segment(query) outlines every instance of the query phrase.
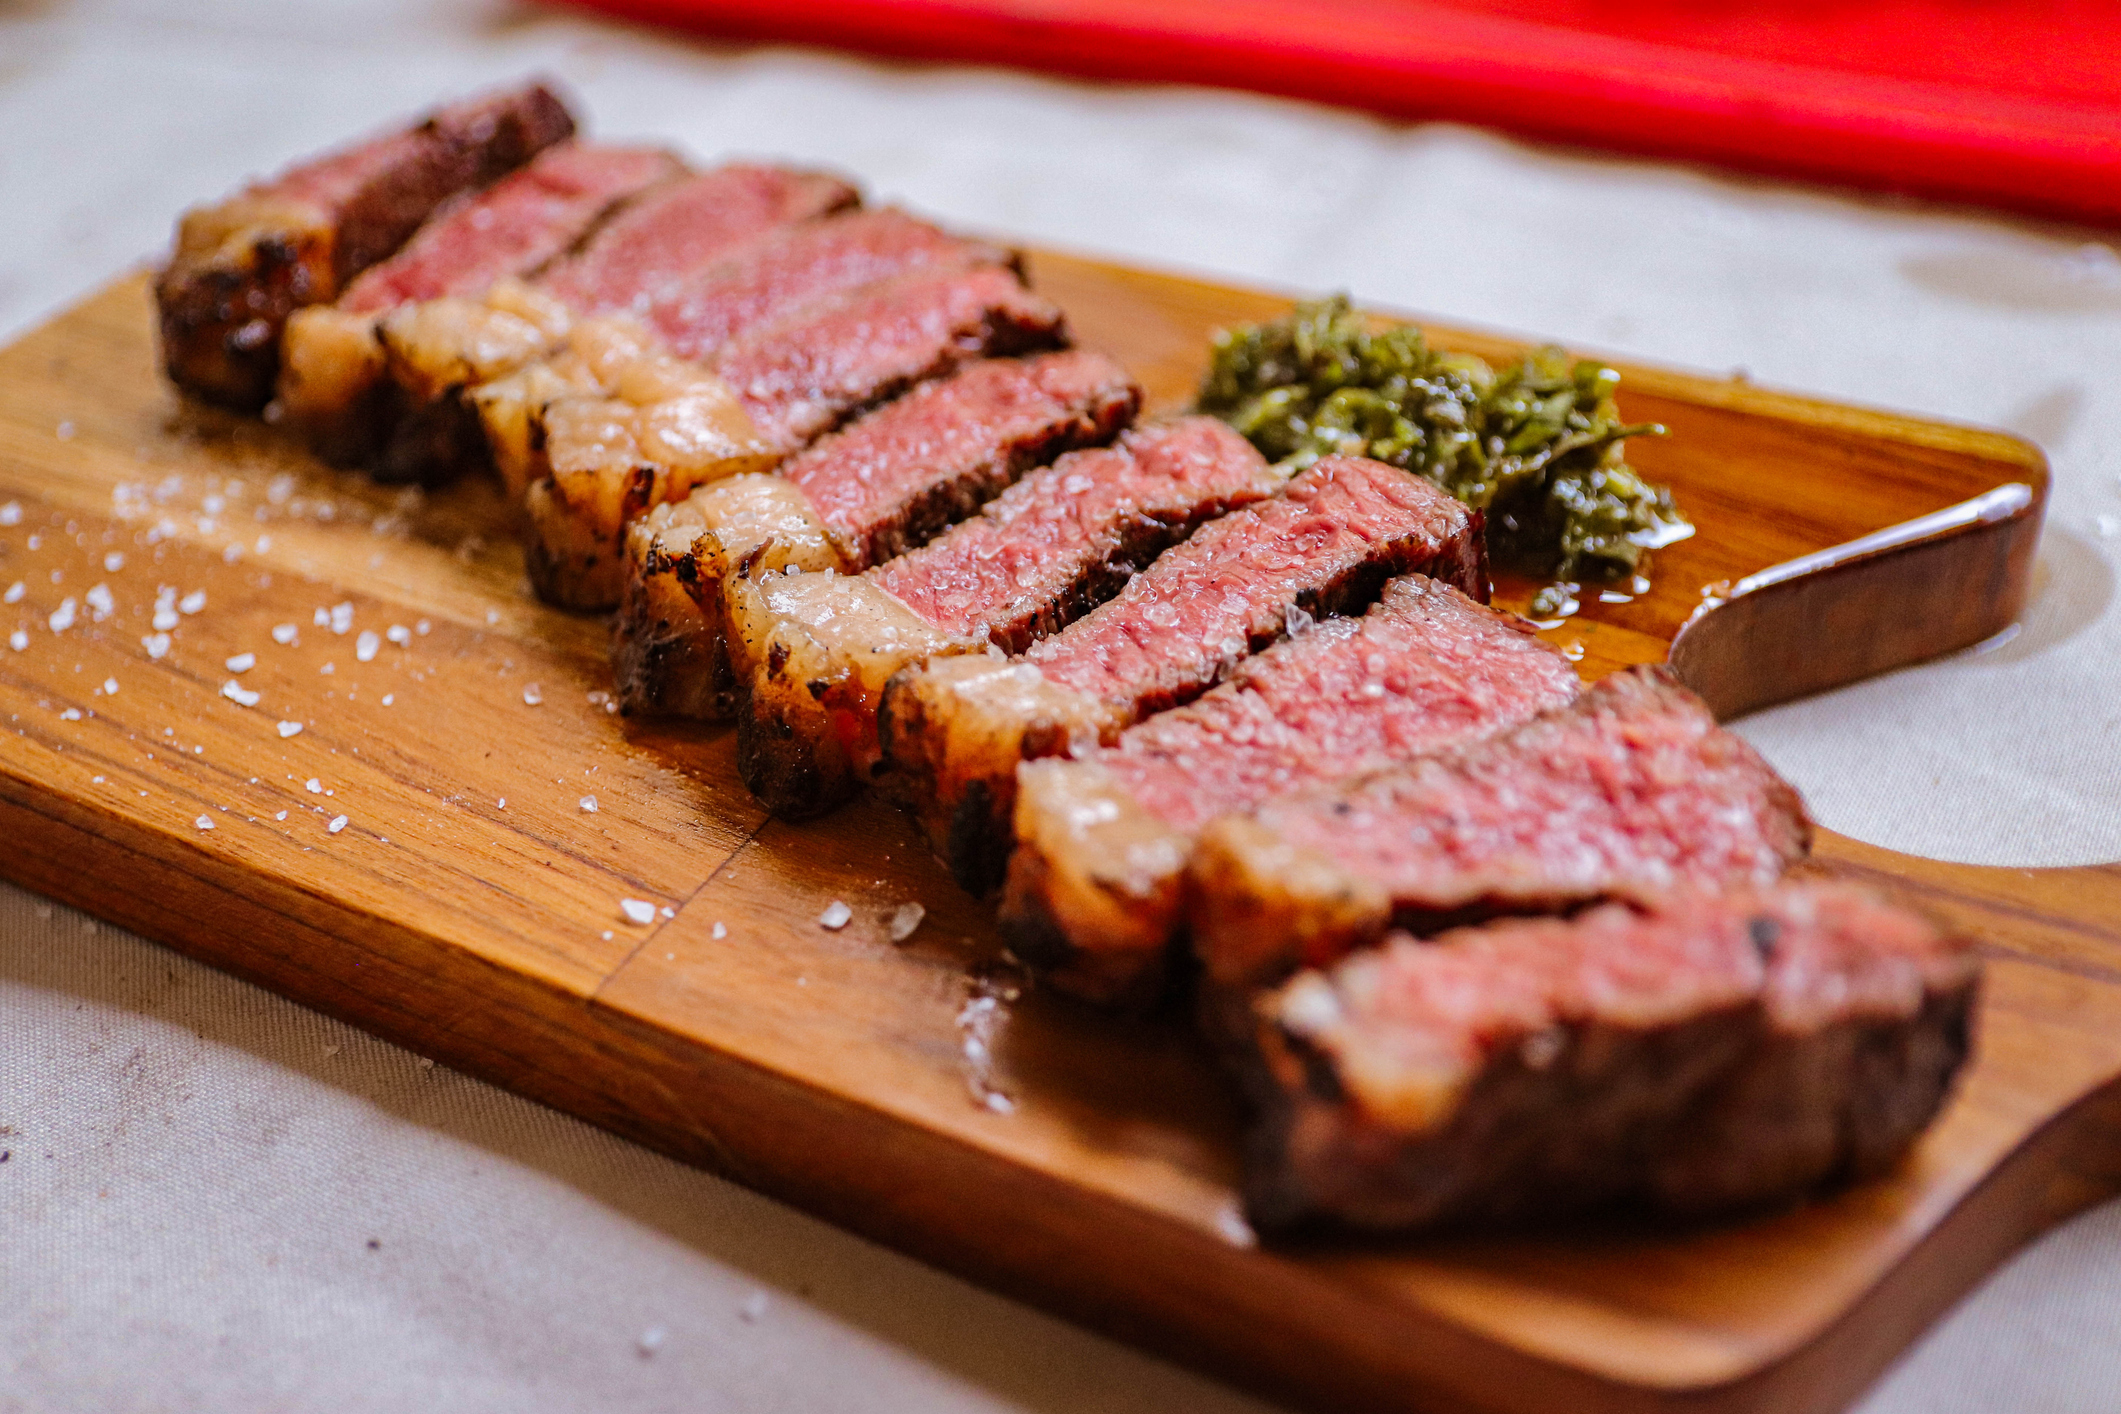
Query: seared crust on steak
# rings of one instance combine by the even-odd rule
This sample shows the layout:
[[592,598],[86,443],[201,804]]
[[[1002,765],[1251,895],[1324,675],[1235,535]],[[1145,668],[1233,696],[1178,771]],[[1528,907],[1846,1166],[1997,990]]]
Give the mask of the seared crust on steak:
[[398,404],[388,395],[386,354],[375,327],[382,316],[406,304],[448,296],[478,296],[499,279],[532,275],[575,243],[617,204],[684,169],[677,157],[658,149],[569,142],[557,144],[483,191],[448,204],[395,254],[359,275],[335,303],[298,310],[287,321],[278,394],[283,417],[327,459],[348,465],[372,460],[389,436]]
[[1608,897],[1640,897],[1679,887],[1764,886],[1809,850],[1811,825],[1798,794],[1744,740],[1717,726],[1705,706],[1662,666],[1630,669],[1605,678],[1573,703],[1487,741],[1345,782],[1299,792],[1218,820],[1205,829],[1189,865],[1189,928],[1210,979],[1223,988],[1270,982],[1300,966],[1321,966],[1379,937],[1395,922],[1418,933],[1470,918],[1565,908]]
[[[1120,367],[1098,353],[1072,350],[1019,360],[984,360],[914,390],[813,445],[780,467],[781,502],[770,523],[724,503],[713,486],[694,492],[683,516],[661,516],[649,532],[637,521],[627,540],[627,583],[613,641],[621,704],[629,711],[692,716],[733,717],[738,694],[725,643],[724,578],[739,567],[754,576],[799,569],[856,572],[928,540],[1034,468],[1071,449],[1106,443],[1131,421],[1140,392]],[[794,538],[787,545],[768,543],[784,532]]]
[[1322,1225],[1399,1232],[1450,1222],[1542,1219],[1627,1200],[1682,1214],[1712,1214],[1780,1202],[1891,1167],[1937,1112],[1966,1056],[1979,967],[1971,944],[1848,885],[1787,885],[1759,893],[1671,895],[1642,911],[1608,904],[1572,920],[1511,920],[1422,942],[1404,936],[1231,1008],[1243,1018],[1237,1059],[1258,1117],[1248,1145],[1246,1189],[1250,1220],[1264,1232]]
[[626,365],[619,373],[617,396],[606,399],[564,399],[547,406],[540,419],[548,475],[530,486],[525,500],[525,565],[535,591],[549,602],[572,608],[603,609],[619,603],[625,585],[625,527],[654,506],[682,499],[697,486],[747,472],[768,471],[780,458],[780,451],[761,438],[746,409],[726,384],[690,364],[653,354]]
[[878,710],[886,681],[899,669],[937,655],[1020,648],[1062,626],[1122,586],[1134,569],[1211,517],[1271,494],[1279,478],[1248,443],[1214,418],[1188,417],[1134,430],[1110,448],[1076,451],[1019,481],[973,516],[923,547],[859,575],[732,579],[728,585],[730,651],[748,698],[739,719],[739,765],[747,784],[774,810],[792,818],[819,812],[847,798],[880,765]]
[[696,489],[682,502],[657,506],[628,527],[625,588],[613,632],[614,674],[622,709],[630,713],[724,720],[735,716],[738,694],[725,639],[724,581],[740,563],[754,576],[781,576],[789,570],[847,571],[836,541],[801,491],[778,474],[742,474]]
[[1075,756],[1026,762],[1018,768],[1014,831],[999,919],[1014,952],[1062,990],[1102,1003],[1135,1004],[1155,1000],[1184,918],[1184,868],[1198,830],[1215,817],[1306,786],[1359,774],[1488,737],[1572,700],[1580,687],[1573,667],[1523,620],[1481,605],[1458,590],[1420,574],[1394,580],[1364,617],[1328,619],[1236,666],[1230,678],[1188,706],[1153,716],[1123,732],[1115,745]]
[[1120,594],[1069,628],[1027,649],[1020,664],[950,661],[910,672],[887,688],[885,755],[895,792],[921,820],[930,843],[969,890],[984,894],[999,885],[1012,843],[1017,767],[1021,762],[1091,750],[1145,716],[1192,700],[1224,677],[1243,658],[1283,636],[1289,624],[1364,606],[1390,576],[1427,571],[1484,601],[1488,587],[1480,516],[1421,478],[1372,460],[1336,456],[1322,459],[1293,477],[1276,497],[1214,523],[1133,579]]
[[574,132],[574,120],[557,97],[541,83],[444,107],[413,127],[301,166],[217,204],[188,211],[180,221],[172,259],[155,282],[163,354],[170,381],[193,396],[245,412],[256,412],[268,402],[278,373],[281,329],[293,310],[333,300],[355,275],[395,251],[438,206],[455,195],[493,181]]

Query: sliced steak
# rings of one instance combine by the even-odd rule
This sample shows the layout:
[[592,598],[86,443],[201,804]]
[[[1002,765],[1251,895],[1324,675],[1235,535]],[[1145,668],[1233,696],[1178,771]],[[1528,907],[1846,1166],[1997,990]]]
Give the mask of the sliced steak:
[[1787,885],[1761,893],[1673,895],[1642,912],[1611,903],[1571,920],[1511,920],[1419,942],[1402,934],[1327,971],[1308,971],[1247,1005],[1240,1064],[1258,1117],[1247,1151],[1246,1198],[1252,1222],[1265,1232],[1322,1226],[1398,1232],[1451,1222],[1537,1220],[1625,1201],[1694,1216],[1782,1202],[1892,1167],[1937,1113],[1967,1055],[1979,970],[1971,944],[1847,885]]
[[831,174],[737,162],[658,191],[620,214],[574,257],[555,268],[541,284],[544,291],[582,317],[629,312],[658,323],[653,312],[667,306],[684,307],[685,293],[703,280],[711,287],[718,273],[753,249],[818,218],[859,206],[860,192],[851,184]]
[[1183,923],[1185,865],[1199,830],[1216,817],[1310,785],[1354,776],[1487,737],[1573,700],[1580,686],[1573,667],[1522,619],[1487,608],[1450,586],[1417,574],[1394,580],[1365,617],[1328,619],[1238,665],[1226,681],[1192,703],[1128,727],[1113,747],[1021,765],[1001,922],[1014,952],[1063,990],[1097,1002],[1142,1004],[1161,993],[1167,955]]
[[783,573],[788,568],[857,572],[921,543],[974,510],[1030,470],[1071,449],[1107,443],[1133,419],[1140,393],[1123,369],[1102,355],[1075,349],[1018,360],[982,360],[918,388],[820,441],[782,465],[775,485],[729,489],[727,481],[700,488],[681,504],[634,521],[628,533],[626,587],[614,630],[614,666],[622,704],[630,712],[701,717],[733,717],[736,686],[725,645],[723,579],[740,563],[750,574]]
[[385,352],[375,329],[381,317],[405,304],[447,296],[480,296],[500,278],[529,276],[566,251],[619,202],[681,172],[680,160],[663,150],[569,142],[550,147],[522,169],[440,211],[394,255],[358,276],[336,303],[298,310],[286,323],[279,391],[280,405],[289,423],[329,459],[345,465],[373,457],[394,423]]
[[1276,497],[1211,525],[1136,577],[1119,595],[1067,629],[1030,647],[1017,662],[952,658],[908,672],[887,688],[883,747],[895,794],[920,818],[932,845],[969,890],[984,894],[1000,884],[1011,844],[1018,764],[1111,743],[1133,721],[1191,700],[1218,682],[1243,658],[1281,637],[1291,621],[1363,607],[1394,574],[1424,571],[1484,601],[1488,591],[1480,516],[1421,478],[1366,458],[1328,457],[1299,472]]
[[188,211],[179,224],[172,260],[155,282],[164,358],[171,381],[192,396],[253,413],[269,400],[278,374],[281,328],[294,309],[334,300],[356,275],[394,252],[447,199],[497,179],[573,133],[574,121],[560,100],[540,83],[442,108],[417,125],[293,169],[221,203]]
[[745,780],[769,807],[791,818],[818,812],[846,798],[880,763],[877,712],[885,683],[896,671],[934,655],[1021,650],[1116,592],[1139,566],[1216,515],[1271,495],[1280,480],[1249,443],[1214,418],[1188,417],[1130,432],[1110,448],[1076,451],[1019,481],[972,517],[920,548],[860,575],[802,574],[727,581],[730,653],[746,700],[738,721],[738,763]]
[[[855,189],[831,176],[751,164],[734,164],[660,184],[602,225],[579,250],[532,283],[502,278],[480,296],[450,295],[401,307],[383,321],[379,333],[407,409],[375,469],[391,480],[432,480],[497,457],[467,390],[503,378],[554,353],[582,320],[635,311],[777,231],[856,203]],[[609,389],[573,389],[607,396]]]
[[[696,360],[710,357],[734,338],[826,296],[916,269],[980,264],[1013,265],[1014,253],[955,237],[889,208],[790,222],[756,237],[683,279],[644,281],[628,269],[589,272],[587,260],[575,264],[582,271],[573,282],[556,278],[546,283],[563,302],[603,316],[622,312],[637,321],[639,333],[675,356]],[[471,393],[490,457],[517,495],[545,474],[538,422],[543,408],[563,397],[609,397],[613,387],[580,348],[604,319],[576,327],[543,361],[481,386]]]
[[[915,272],[828,299],[735,340],[707,365],[724,390],[711,417],[688,405],[673,412],[659,374],[634,391],[623,372],[617,398],[590,403],[555,402],[541,414],[551,475],[531,485],[526,496],[526,563],[534,589],[547,601],[583,610],[612,608],[625,587],[625,525],[654,504],[681,499],[696,486],[738,472],[768,469],[834,425],[908,388],[980,357],[1052,348],[1066,341],[1063,317],[1057,307],[1026,289],[1007,267],[978,267]],[[629,417],[638,428],[629,439],[621,430]]]
[[1218,820],[1204,829],[1189,866],[1189,930],[1211,981],[1225,987],[1272,981],[1299,966],[1321,966],[1380,936],[1395,922],[1416,932],[1491,914],[1561,909],[1607,897],[1641,896],[1684,885],[1712,888],[1770,884],[1809,848],[1810,823],[1798,794],[1745,741],[1717,726],[1706,707],[1661,666],[1614,673],[1565,707],[1488,741],[1346,782],[1300,792]]

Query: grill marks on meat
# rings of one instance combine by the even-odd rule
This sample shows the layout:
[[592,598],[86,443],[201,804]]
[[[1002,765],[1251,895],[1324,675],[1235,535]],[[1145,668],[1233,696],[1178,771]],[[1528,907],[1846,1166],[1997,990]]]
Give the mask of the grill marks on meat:
[[998,886],[1011,844],[1018,763],[1108,744],[1131,722],[1194,698],[1220,680],[1237,662],[1283,635],[1290,621],[1359,607],[1374,598],[1387,578],[1410,571],[1425,571],[1485,600],[1488,582],[1479,516],[1423,479],[1366,458],[1328,457],[1301,471],[1275,498],[1211,525],[1135,577],[1117,596],[1062,632],[1029,648],[1017,664],[965,659],[934,663],[894,681],[887,692],[885,751],[895,792],[917,813],[933,845],[968,889],[983,894]]
[[1266,1232],[1314,1225],[1401,1231],[1457,1221],[1542,1219],[1626,1200],[1695,1216],[1776,1203],[1890,1168],[1937,1112],[1966,1056],[1979,967],[1970,944],[1851,887],[1789,885],[1758,893],[1670,896],[1641,913],[1614,903],[1569,920],[1513,920],[1420,941],[1401,935],[1326,972],[1306,972],[1245,1006],[1241,1064],[1259,1118],[1248,1149],[1247,1199],[1252,1222]]
[[454,202],[423,226],[397,254],[360,275],[335,304],[300,309],[286,323],[279,400],[288,421],[330,460],[352,464],[374,455],[393,420],[387,389],[386,353],[375,328],[380,317],[408,303],[445,297],[481,295],[499,279],[530,275],[563,253],[617,203],[683,170],[677,158],[658,149],[567,142],[548,149],[526,166],[473,196]]
[[1073,452],[1019,481],[964,522],[916,550],[858,576],[807,574],[728,581],[730,651],[748,698],[738,723],[738,763],[747,783],[770,808],[790,817],[815,813],[845,799],[881,762],[877,714],[886,681],[898,670],[938,654],[975,653],[990,645],[1017,652],[1118,590],[1138,566],[1212,517],[1273,494],[1279,479],[1247,441],[1214,418],[1188,417],[1130,432],[1111,448]]
[[1106,443],[1133,419],[1140,392],[1119,365],[1094,352],[1072,350],[1017,360],[983,360],[920,387],[830,435],[782,465],[776,478],[740,477],[698,489],[680,505],[655,510],[628,528],[626,586],[614,632],[614,662],[621,703],[628,711],[700,717],[734,716],[737,686],[725,644],[724,578],[739,566],[752,577],[798,570],[856,572],[924,542],[1035,468],[1067,450]]
[[1810,823],[1799,797],[1745,741],[1717,726],[1706,708],[1663,667],[1633,669],[1607,677],[1570,705],[1485,742],[1346,782],[1299,793],[1214,822],[1204,831],[1189,866],[1191,935],[1211,980],[1222,987],[1271,981],[1298,966],[1320,966],[1382,935],[1393,922],[1420,931],[1471,916],[1561,909],[1602,898],[1648,895],[1675,887],[1738,887],[1770,884],[1810,847]]
[[[578,406],[562,400],[543,413],[551,476],[529,487],[526,557],[534,588],[551,602],[579,608],[610,608],[619,602],[625,582],[625,523],[654,504],[681,498],[697,485],[743,471],[768,469],[819,434],[867,407],[979,357],[1048,349],[1066,341],[1059,309],[1023,287],[1013,271],[999,266],[912,273],[828,299],[735,341],[707,366],[730,398],[708,425],[684,416],[679,434],[662,438],[668,457],[628,447],[615,439],[570,458],[570,434],[558,415]],[[654,398],[634,398],[622,387],[619,394],[647,421],[667,414]]]
[[179,224],[172,259],[155,282],[164,357],[170,380],[189,394],[245,412],[258,412],[270,398],[278,372],[281,328],[296,308],[333,301],[356,275],[394,252],[432,212],[450,198],[499,178],[574,133],[574,120],[560,101],[542,84],[446,106],[415,126],[301,166],[217,204],[188,211]]
[[1393,581],[1365,617],[1329,619],[1237,665],[1229,679],[1188,706],[1148,718],[1122,733],[1117,743],[1071,759],[1045,759],[1019,767],[1014,832],[1000,919],[1013,951],[1063,990],[1102,1003],[1143,1004],[1160,994],[1169,948],[1183,923],[1185,865],[1199,830],[1217,816],[1317,783],[1358,775],[1493,735],[1574,699],[1580,687],[1573,667],[1519,618],[1487,608],[1451,586],[1414,574]]

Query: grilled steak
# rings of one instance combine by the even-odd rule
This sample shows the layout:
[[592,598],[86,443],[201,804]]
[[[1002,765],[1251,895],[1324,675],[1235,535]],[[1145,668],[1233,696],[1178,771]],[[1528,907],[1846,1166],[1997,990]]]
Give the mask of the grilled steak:
[[1189,866],[1189,926],[1210,980],[1223,987],[1271,981],[1299,966],[1322,966],[1398,924],[1418,932],[1473,917],[1557,909],[1607,897],[1638,896],[1679,886],[1726,887],[1769,884],[1809,848],[1810,824],[1799,796],[1746,742],[1717,726],[1705,706],[1662,667],[1616,672],[1563,708],[1487,741],[1345,782],[1303,791],[1218,820],[1204,829]]
[[[480,297],[446,296],[396,310],[380,327],[392,375],[409,409],[377,467],[387,478],[433,480],[470,464],[499,459],[485,443],[492,433],[464,391],[515,372],[555,351],[582,319],[638,310],[780,229],[856,203],[856,191],[837,178],[773,167],[734,164],[660,185],[606,223],[577,253],[551,268],[534,286],[503,278]],[[594,386],[570,390],[608,397],[609,386]]]
[[[689,359],[706,359],[739,334],[786,315],[813,300],[916,269],[948,265],[1012,264],[1012,253],[953,237],[888,207],[780,225],[685,279],[643,281],[630,269],[608,269],[591,274],[584,261],[573,279],[554,278],[546,284],[562,303],[604,314],[626,311],[638,320],[641,332],[660,342],[666,352]],[[561,348],[535,364],[471,392],[491,458],[517,494],[546,474],[538,419],[544,407],[565,396],[609,397],[612,384],[580,355],[586,326],[577,326]]]
[[[824,300],[731,342],[709,365],[724,394],[710,418],[690,406],[673,412],[660,379],[645,380],[637,391],[623,373],[617,398],[584,405],[561,399],[540,414],[551,473],[527,491],[526,561],[533,586],[548,602],[598,610],[618,604],[625,583],[625,524],[652,505],[685,497],[694,486],[742,471],[767,469],[839,422],[915,384],[985,355],[1006,355],[1054,347],[1066,339],[1061,311],[1023,287],[1011,269],[984,266],[914,272]],[[639,427],[628,440],[623,425],[629,415]],[[665,430],[653,438],[646,429],[660,420]]]
[[1219,681],[1238,661],[1281,636],[1290,621],[1360,607],[1375,597],[1389,576],[1424,571],[1484,600],[1488,588],[1480,516],[1423,479],[1366,458],[1328,457],[1299,472],[1276,497],[1212,525],[1138,575],[1119,595],[1065,630],[1029,648],[1018,663],[956,658],[906,673],[887,687],[883,746],[894,790],[922,821],[930,842],[968,889],[984,894],[999,884],[1010,848],[1018,763],[1108,744],[1133,721],[1192,699]]
[[561,254],[617,202],[681,171],[679,160],[662,150],[569,142],[556,145],[482,192],[444,207],[394,255],[358,276],[336,303],[295,311],[284,333],[279,399],[287,420],[329,459],[346,465],[373,457],[396,418],[382,396],[388,392],[385,352],[375,330],[380,317],[405,304],[446,296],[480,296],[499,278],[530,275]]
[[1937,1112],[1966,1056],[1979,967],[1970,944],[1847,885],[1787,885],[1760,893],[1675,895],[1642,912],[1611,903],[1571,920],[1511,920],[1419,942],[1402,934],[1325,972],[1308,971],[1250,1004],[1241,1067],[1259,1117],[1248,1146],[1246,1192],[1251,1221],[1265,1232],[1324,1225],[1397,1232],[1447,1222],[1541,1219],[1627,1200],[1690,1215],[1776,1203],[1890,1168]]
[[1215,515],[1273,494],[1279,479],[1249,443],[1214,418],[1189,417],[1132,431],[1110,448],[1074,452],[1019,481],[972,517],[922,547],[860,575],[806,574],[727,581],[730,653],[747,698],[738,720],[738,764],[747,784],[774,810],[792,817],[816,813],[846,798],[880,761],[877,712],[885,681],[898,670],[937,654],[1019,651],[1117,591],[1138,566]]
[[920,544],[1061,451],[1108,442],[1133,418],[1140,391],[1113,361],[1088,351],[1067,351],[1018,360],[983,360],[920,387],[818,442],[782,465],[776,485],[726,493],[722,482],[695,490],[685,503],[634,521],[628,532],[626,588],[614,629],[614,662],[621,703],[630,712],[727,718],[735,713],[735,683],[724,642],[723,578],[740,562],[753,574],[782,573],[788,568],[856,572]]
[[1150,717],[1124,731],[1116,744],[1069,759],[1046,759],[1021,765],[1001,922],[1014,952],[1063,990],[1100,1002],[1146,1003],[1160,993],[1168,950],[1183,922],[1185,864],[1198,831],[1217,816],[1320,782],[1346,778],[1492,735],[1573,699],[1579,686],[1574,669],[1521,619],[1486,608],[1450,586],[1415,574],[1393,581],[1365,617],[1328,619],[1238,665],[1227,680],[1188,706]]
[[412,127],[301,166],[223,202],[187,212],[179,224],[173,257],[155,284],[164,357],[171,382],[195,396],[245,412],[257,412],[270,398],[278,371],[281,328],[294,309],[334,300],[357,274],[393,252],[448,198],[493,181],[573,133],[574,121],[562,103],[543,85],[452,104]]

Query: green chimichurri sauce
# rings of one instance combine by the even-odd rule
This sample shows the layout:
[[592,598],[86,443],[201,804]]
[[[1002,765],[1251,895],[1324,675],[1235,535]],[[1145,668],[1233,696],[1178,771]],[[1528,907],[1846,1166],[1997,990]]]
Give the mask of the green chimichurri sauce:
[[1373,335],[1342,295],[1300,306],[1286,319],[1218,332],[1198,407],[1227,421],[1276,462],[1296,470],[1332,453],[1366,455],[1423,476],[1466,504],[1486,511],[1491,553],[1500,561],[1563,580],[1609,579],[1640,572],[1647,552],[1693,533],[1664,488],[1645,481],[1624,461],[1624,438],[1665,433],[1661,424],[1622,424],[1613,400],[1620,376],[1611,368],[1547,346],[1498,371],[1474,356],[1431,350],[1418,329],[1404,326]]

